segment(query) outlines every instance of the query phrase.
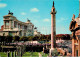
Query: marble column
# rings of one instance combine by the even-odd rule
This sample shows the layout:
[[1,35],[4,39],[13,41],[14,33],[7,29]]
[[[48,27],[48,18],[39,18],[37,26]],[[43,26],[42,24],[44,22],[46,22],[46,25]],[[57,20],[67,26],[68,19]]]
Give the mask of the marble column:
[[74,39],[72,39],[72,56],[73,56],[77,55],[74,53],[76,52],[75,49],[75,44],[76,40]]
[[9,21],[9,29],[11,29],[11,21]]
[[17,24],[17,29],[18,27],[18,22]]
[[55,23],[55,17],[52,13],[51,16],[51,48],[54,48],[55,47],[54,43],[55,45],[55,38],[56,34]]
[[[51,48],[54,48],[55,47],[55,43],[56,39],[55,41],[56,36],[55,38],[56,34],[56,23],[55,14],[56,14],[54,6],[53,7],[52,6],[51,17]],[[53,0],[53,6],[54,5],[54,1]]]
[[4,20],[4,30],[6,26],[6,22]]
[[14,20],[13,22],[13,29],[14,27]]
[[54,0],[53,2],[53,6],[51,12],[51,44],[50,55],[53,55],[54,48],[57,46],[55,46],[56,42],[56,22],[55,15],[56,13],[54,5]]

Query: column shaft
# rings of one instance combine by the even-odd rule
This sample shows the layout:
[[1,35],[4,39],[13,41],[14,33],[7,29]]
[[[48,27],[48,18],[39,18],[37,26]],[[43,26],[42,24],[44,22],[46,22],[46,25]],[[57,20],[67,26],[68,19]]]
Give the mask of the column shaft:
[[80,56],[80,40],[78,40],[78,56]]
[[13,29],[14,27],[14,20],[13,22]]
[[4,30],[6,26],[5,24],[6,24],[4,20]]
[[9,21],[9,29],[11,29],[11,21]]
[[53,30],[54,30],[53,27],[53,14],[51,14],[51,48],[55,47],[54,46],[53,41],[53,33],[54,35]]
[[75,49],[75,39],[72,39],[72,56],[76,56],[75,53],[76,52]]
[[55,23],[55,14],[53,15],[52,13],[51,15],[51,48],[54,48],[55,47],[54,43],[55,45],[55,40],[56,32]]

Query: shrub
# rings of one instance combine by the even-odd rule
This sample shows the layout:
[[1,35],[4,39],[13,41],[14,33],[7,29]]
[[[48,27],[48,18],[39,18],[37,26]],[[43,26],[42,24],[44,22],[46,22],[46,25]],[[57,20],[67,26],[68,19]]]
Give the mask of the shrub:
[[14,36],[13,39],[15,41],[19,41],[20,37],[18,36]]
[[22,38],[21,36],[19,40],[22,41],[27,41],[29,39],[25,36],[22,36]]
[[12,38],[14,37],[10,36],[5,36],[5,42],[12,42]]

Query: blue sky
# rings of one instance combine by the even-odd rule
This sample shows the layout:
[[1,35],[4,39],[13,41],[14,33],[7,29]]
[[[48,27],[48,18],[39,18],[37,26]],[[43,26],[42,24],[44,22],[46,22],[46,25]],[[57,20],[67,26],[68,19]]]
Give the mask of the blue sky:
[[[50,14],[53,2],[53,0],[0,0],[0,26],[3,25],[3,16],[8,14],[8,10],[9,10],[14,13],[14,16],[16,16],[18,20],[23,21],[21,22],[26,22],[28,17],[29,20],[30,19],[33,24],[37,27],[38,27],[38,31],[39,31],[44,34],[50,34],[51,30],[51,15]],[[71,32],[69,30],[69,26],[70,22],[72,19],[73,14],[75,14],[76,17],[78,17],[79,13],[79,0],[54,0],[55,4],[56,12],[57,10],[56,19],[56,33],[59,34],[70,34]]]

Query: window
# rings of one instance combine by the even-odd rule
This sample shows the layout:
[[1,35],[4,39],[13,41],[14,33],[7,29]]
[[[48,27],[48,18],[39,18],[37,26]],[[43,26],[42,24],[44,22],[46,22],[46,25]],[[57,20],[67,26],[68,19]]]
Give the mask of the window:
[[28,30],[28,32],[33,32],[30,30]]
[[27,29],[27,26],[24,26],[24,29]]
[[13,26],[13,21],[11,21],[11,29]]
[[10,25],[9,24],[9,22],[6,22],[6,26]]
[[17,28],[17,22],[14,22],[14,27]]
[[6,21],[5,24],[5,28],[9,28],[9,21]]

